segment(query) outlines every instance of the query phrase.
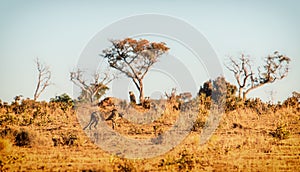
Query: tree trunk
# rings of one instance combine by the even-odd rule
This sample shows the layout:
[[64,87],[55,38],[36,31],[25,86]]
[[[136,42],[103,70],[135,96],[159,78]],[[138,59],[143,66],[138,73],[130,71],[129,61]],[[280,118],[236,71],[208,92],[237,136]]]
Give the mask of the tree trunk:
[[243,101],[247,100],[246,99],[247,92],[243,92]]
[[141,80],[139,80],[139,94],[140,92],[139,99],[140,103],[142,104],[144,100],[144,94],[143,85],[143,81]]
[[241,98],[242,92],[242,88],[240,86],[239,91],[238,97]]
[[267,83],[263,83],[263,84],[256,85],[251,87],[243,93],[243,99],[246,100],[246,95],[251,91],[255,89],[264,85],[265,84]]
[[39,73],[38,77],[38,81],[36,89],[34,95],[34,101],[36,101],[37,100],[39,96],[38,92],[40,88],[41,80],[41,76],[42,78],[41,73]]
[[93,104],[94,101],[93,94],[91,93],[89,94],[90,102],[91,103]]

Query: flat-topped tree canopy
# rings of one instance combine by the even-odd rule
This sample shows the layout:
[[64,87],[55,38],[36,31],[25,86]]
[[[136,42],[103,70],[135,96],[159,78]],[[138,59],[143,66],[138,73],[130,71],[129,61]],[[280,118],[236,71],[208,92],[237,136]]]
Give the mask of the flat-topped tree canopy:
[[142,39],[138,40],[130,38],[126,38],[122,40],[111,40],[112,46],[104,50],[101,55],[105,59],[106,59],[110,66],[115,69],[126,75],[127,77],[131,78],[139,92],[140,93],[139,98],[141,103],[143,102],[144,96],[143,84],[143,80],[145,76],[153,64],[155,64],[163,54],[165,54],[169,49],[164,42],[150,42],[146,39]]

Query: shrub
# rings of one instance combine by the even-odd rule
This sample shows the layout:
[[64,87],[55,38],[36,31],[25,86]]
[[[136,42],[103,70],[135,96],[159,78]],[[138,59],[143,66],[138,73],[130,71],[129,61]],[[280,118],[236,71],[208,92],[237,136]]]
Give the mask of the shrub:
[[177,158],[177,162],[178,168],[180,171],[183,170],[191,170],[193,169],[195,164],[195,160],[193,155],[188,153],[186,150],[184,150],[179,154],[180,156],[178,160]]
[[200,102],[200,108],[203,109],[210,109],[211,105],[211,97],[209,97],[204,94],[200,94],[198,97],[198,101]]
[[283,103],[283,106],[287,108],[298,108],[300,103],[299,102],[299,98],[292,96],[294,97],[290,97],[286,99]]
[[285,124],[281,125],[280,125],[272,132],[270,132],[271,135],[276,138],[280,140],[287,139],[289,137],[290,133],[287,128],[287,125]]
[[240,98],[236,97],[237,87],[226,81],[224,77],[218,77],[218,78],[212,81],[210,80],[204,83],[200,88],[198,95],[200,102],[200,104],[205,106],[205,108],[210,109],[212,104],[212,103],[218,105],[219,107],[223,107],[226,112],[234,110],[243,107],[243,102]]
[[50,101],[50,103],[57,103],[60,108],[65,112],[69,109],[73,108],[74,107],[74,103],[72,99],[71,100],[70,96],[65,93],[59,96],[54,97],[56,98],[51,98]]
[[15,114],[9,113],[5,113],[7,114],[1,114],[0,119],[0,125],[5,125],[18,123],[16,122],[18,121]]
[[69,135],[63,136],[63,141],[64,145],[71,146],[78,146],[78,139],[77,135],[71,134],[67,134]]
[[169,169],[168,166],[173,166],[175,167],[177,171],[191,171],[195,166],[195,165],[197,162],[196,158],[186,150],[183,150],[183,151],[179,153],[179,158],[175,159],[161,159],[160,163],[159,163],[158,167],[166,167],[166,169]]
[[62,133],[63,134],[53,136],[52,139],[53,145],[56,146],[78,146],[79,144],[79,137],[77,135],[69,133],[64,134]]
[[195,122],[194,123],[193,128],[192,126],[192,131],[200,131],[205,125],[205,121],[201,120],[203,119],[197,118]]
[[123,161],[118,162],[117,168],[119,169],[116,171],[125,172],[129,172],[136,171],[136,168],[135,170],[134,165],[129,161],[131,160],[124,159],[120,159]]
[[29,146],[31,141],[31,139],[29,135],[29,132],[27,131],[21,131],[17,133],[15,137],[15,142],[17,146]]
[[260,98],[257,98],[253,99],[247,99],[244,104],[245,106],[246,107],[247,107],[254,110],[255,112],[256,110],[256,113],[260,115],[265,114],[269,112],[269,109],[267,104],[263,102],[262,101]]

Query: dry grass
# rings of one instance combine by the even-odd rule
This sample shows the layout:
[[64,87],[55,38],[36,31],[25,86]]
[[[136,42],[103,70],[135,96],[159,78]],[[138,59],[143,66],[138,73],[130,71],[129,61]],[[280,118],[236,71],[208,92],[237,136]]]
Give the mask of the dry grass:
[[[191,132],[189,136],[179,145],[165,154],[149,159],[136,159],[132,160],[120,158],[105,152],[92,143],[82,130],[75,114],[71,111],[63,113],[58,111],[48,115],[46,120],[51,119],[47,125],[39,125],[35,123],[25,126],[19,126],[18,123],[9,122],[1,124],[0,155],[0,167],[2,171],[56,171],[60,170],[67,171],[298,171],[300,167],[300,112],[293,109],[282,108],[274,113],[259,115],[250,109],[236,110],[223,115],[220,125],[208,142],[203,145],[199,145],[201,129],[196,132]],[[124,121],[116,130],[124,135],[131,137],[138,136],[138,138],[149,138],[155,136],[153,125],[157,125],[161,132],[165,131],[177,116],[177,114],[169,111],[156,121],[156,123],[149,125],[135,125]],[[29,132],[30,144],[23,146],[16,146],[14,138],[19,131],[24,131]],[[269,134],[276,130],[279,126],[283,126],[289,133],[288,137],[284,139],[277,138]],[[19,115],[10,113],[10,118],[16,119],[20,119]],[[0,115],[1,119],[8,114],[2,112]],[[59,144],[54,147],[54,140],[58,140]]]

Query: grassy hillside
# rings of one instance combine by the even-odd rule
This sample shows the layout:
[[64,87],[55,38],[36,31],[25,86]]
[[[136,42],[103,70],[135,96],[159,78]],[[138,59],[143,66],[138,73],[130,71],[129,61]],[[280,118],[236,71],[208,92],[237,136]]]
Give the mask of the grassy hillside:
[[[262,105],[246,106],[229,110],[223,115],[219,126],[210,139],[203,145],[199,145],[199,136],[202,131],[209,109],[201,109],[193,129],[180,145],[163,155],[148,159],[127,159],[112,155],[100,149],[93,143],[82,129],[74,109],[70,106],[62,103],[35,102],[31,100],[24,100],[20,103],[14,103],[10,105],[1,105],[0,112],[0,171],[55,171],[59,170],[68,171],[249,171],[297,171],[300,167],[300,114],[299,105],[270,107],[261,110]],[[152,124],[132,124],[125,119],[121,120],[115,130],[125,136],[135,138],[151,138],[167,130],[174,122],[178,115],[178,111],[168,106],[162,116]],[[106,121],[107,125],[111,125],[111,121]]]

